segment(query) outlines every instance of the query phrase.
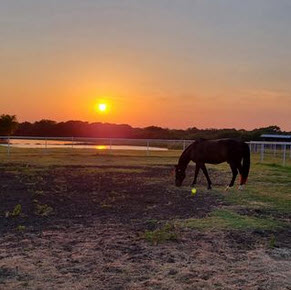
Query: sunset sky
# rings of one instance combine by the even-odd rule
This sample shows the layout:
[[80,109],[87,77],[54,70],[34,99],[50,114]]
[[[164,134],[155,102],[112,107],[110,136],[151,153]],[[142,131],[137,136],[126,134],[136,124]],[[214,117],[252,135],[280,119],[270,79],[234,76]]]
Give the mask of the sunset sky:
[[[152,125],[173,128],[185,128],[195,126],[199,128],[242,128],[249,129],[276,124],[284,130],[291,130],[291,1],[287,0],[216,0],[145,0],[114,0],[18,0],[0,0],[0,113],[16,114],[19,121],[33,121],[41,119],[52,119],[57,121],[78,120],[129,124],[142,127]],[[108,112],[96,113],[96,105],[100,100],[108,105]]]

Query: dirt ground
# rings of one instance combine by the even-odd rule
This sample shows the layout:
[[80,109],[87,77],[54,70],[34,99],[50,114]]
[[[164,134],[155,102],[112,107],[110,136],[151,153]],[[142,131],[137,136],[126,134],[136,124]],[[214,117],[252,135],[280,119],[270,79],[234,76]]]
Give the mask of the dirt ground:
[[[67,166],[35,167],[10,164],[0,167],[0,289],[7,289],[133,289],[291,289],[291,234],[289,230],[276,233],[276,248],[267,247],[272,233],[261,231],[200,231],[193,229],[179,228],[175,229],[177,236],[175,240],[157,244],[150,243],[144,239],[144,233],[148,230],[155,230],[170,221],[204,217],[213,210],[227,205],[215,192],[202,189],[193,198],[188,187],[177,188],[173,186],[172,168],[168,166],[126,166],[122,167],[90,166]],[[210,173],[215,185],[226,185],[230,175],[213,170]],[[21,204],[21,212],[12,212],[17,204]],[[200,177],[199,183],[204,184],[204,179]]]

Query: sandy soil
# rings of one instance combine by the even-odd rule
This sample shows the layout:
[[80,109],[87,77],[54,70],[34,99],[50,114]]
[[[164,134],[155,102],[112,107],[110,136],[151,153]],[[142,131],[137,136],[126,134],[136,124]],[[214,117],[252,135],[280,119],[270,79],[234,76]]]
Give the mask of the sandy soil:
[[[173,179],[170,167],[83,167],[79,166],[35,168],[28,174],[25,166],[16,169],[9,165],[0,170],[0,289],[7,289],[131,289],[291,289],[291,238],[290,231],[276,232],[276,248],[267,248],[270,237],[269,233],[263,232],[214,231],[202,232],[191,229],[177,229],[177,241],[170,241],[157,245],[153,245],[144,240],[142,234],[147,230],[152,230],[171,220],[193,217],[200,218],[205,216],[213,209],[224,205],[223,201],[211,192],[202,190],[194,198],[190,196],[188,188],[177,189],[172,185]],[[229,176],[212,170],[211,175],[216,184],[226,184]],[[22,204],[21,215],[13,217],[11,213],[16,204]],[[25,225],[25,229],[18,228]]]

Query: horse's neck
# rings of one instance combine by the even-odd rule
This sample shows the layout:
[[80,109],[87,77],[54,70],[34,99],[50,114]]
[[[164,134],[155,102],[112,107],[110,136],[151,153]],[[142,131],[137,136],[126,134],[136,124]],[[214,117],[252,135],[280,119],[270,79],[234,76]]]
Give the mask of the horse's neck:
[[182,169],[186,169],[191,159],[190,158],[190,150],[185,150],[182,154],[179,159],[179,164],[178,162],[179,167],[184,168]]

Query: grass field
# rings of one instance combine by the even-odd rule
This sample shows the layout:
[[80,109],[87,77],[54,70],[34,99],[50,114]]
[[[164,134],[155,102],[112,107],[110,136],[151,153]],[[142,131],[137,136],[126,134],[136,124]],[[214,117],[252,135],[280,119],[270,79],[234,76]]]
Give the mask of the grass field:
[[232,177],[227,164],[208,167],[214,190],[206,191],[206,182],[201,173],[198,179],[197,193],[192,197],[190,187],[195,167],[189,166],[183,188],[176,188],[173,184],[173,165],[177,163],[180,151],[152,152],[147,157],[144,152],[132,151],[107,151],[54,149],[47,152],[37,149],[14,149],[8,157],[4,148],[0,149],[0,288],[11,289],[65,289],[69,288],[78,289],[90,288],[97,289],[286,289],[291,286],[291,230],[290,226],[291,212],[291,169],[289,161],[284,168],[277,159],[260,163],[257,155],[253,156],[248,184],[242,192],[235,187],[229,191],[223,191]]

